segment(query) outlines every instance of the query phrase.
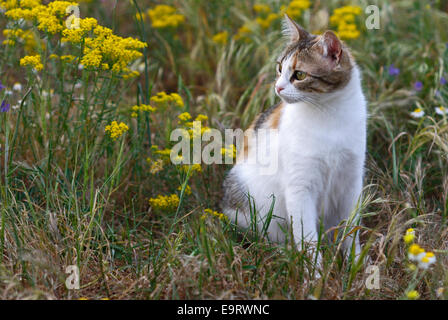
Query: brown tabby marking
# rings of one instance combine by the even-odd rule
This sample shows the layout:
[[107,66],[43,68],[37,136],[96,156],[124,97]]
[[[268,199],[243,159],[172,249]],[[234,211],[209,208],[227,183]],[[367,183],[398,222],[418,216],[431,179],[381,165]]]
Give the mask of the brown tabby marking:
[[269,117],[269,122],[271,130],[272,129],[278,129],[281,116],[284,107],[284,103],[281,103],[272,113]]

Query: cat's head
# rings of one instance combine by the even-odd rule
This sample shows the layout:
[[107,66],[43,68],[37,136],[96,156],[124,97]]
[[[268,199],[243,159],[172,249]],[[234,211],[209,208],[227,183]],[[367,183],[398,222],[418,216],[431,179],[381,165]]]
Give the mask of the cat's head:
[[332,31],[327,31],[321,35],[314,35],[309,33],[286,15],[283,22],[283,34],[289,38],[289,42],[282,54],[277,61],[277,78],[275,86],[275,92],[281,99],[288,103],[293,103],[306,100],[311,98],[314,100],[320,96],[326,96],[346,86],[350,79],[354,62],[348,50]]

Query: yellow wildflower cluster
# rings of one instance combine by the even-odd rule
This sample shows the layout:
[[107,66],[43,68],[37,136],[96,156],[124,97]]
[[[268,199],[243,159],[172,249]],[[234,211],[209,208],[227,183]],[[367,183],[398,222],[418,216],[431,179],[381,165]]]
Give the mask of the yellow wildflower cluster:
[[19,20],[23,19],[32,22],[36,21],[39,30],[46,31],[51,34],[55,34],[61,32],[64,28],[64,20],[67,15],[66,11],[67,7],[72,6],[77,7],[77,2],[61,1],[55,1],[51,2],[47,5],[41,3],[41,0],[22,0],[14,6],[8,5],[9,9],[5,13],[6,17],[15,20]]
[[3,42],[4,45],[14,46],[18,42],[23,43],[26,52],[31,53],[36,53],[37,40],[34,34],[31,30],[25,30],[18,28],[20,29],[4,29],[3,32],[5,39]]
[[[208,116],[201,114],[200,114],[196,117],[194,121],[187,121],[187,118],[192,119],[191,115],[189,113],[185,112],[179,116],[181,121],[183,121],[183,125],[187,128],[188,128],[187,132],[191,140],[197,137],[202,137],[203,134],[211,130],[206,124],[207,120],[208,120]],[[185,118],[185,121],[181,120]]]
[[43,68],[44,67],[41,60],[41,56],[39,55],[35,55],[31,56],[26,56],[20,60],[20,65],[23,66],[29,66],[33,67],[36,71],[41,71]]
[[200,164],[193,164],[189,165],[184,165],[180,166],[180,171],[184,173],[188,173],[186,172],[190,171],[190,174],[193,174],[197,172],[197,173],[201,173],[202,172],[202,168]]
[[360,33],[356,25],[356,16],[361,14],[362,10],[359,6],[343,6],[345,7],[338,8],[334,10],[333,14],[330,18],[330,24],[337,26],[337,32],[338,36],[342,39],[355,39],[359,37]]
[[151,101],[152,101],[159,104],[173,103],[177,106],[183,109],[184,105],[184,104],[183,100],[179,94],[175,93],[168,94],[165,92],[160,92],[156,95],[151,97]]
[[264,29],[266,29],[270,27],[272,23],[280,17],[279,14],[274,13],[270,13],[265,17],[258,17],[256,18],[256,22]]
[[219,220],[227,222],[228,221],[228,217],[223,214],[213,210],[209,209],[205,209],[203,214],[201,217],[201,219],[205,219],[209,216],[218,218]]
[[180,114],[178,117],[179,120],[183,122],[186,122],[192,119],[191,115],[187,112],[183,112],[185,113]]
[[130,129],[129,128],[126,124],[122,122],[118,124],[118,122],[113,120],[111,124],[106,126],[105,128],[105,132],[109,134],[112,139],[115,140],[120,137],[126,132]]
[[76,58],[75,56],[71,55],[61,55],[60,58],[61,61],[66,63],[70,63],[74,61]]
[[[10,1],[4,1],[0,4],[6,9],[5,15],[10,19],[15,20],[19,20],[23,19],[32,23],[36,23],[39,30],[45,31],[51,34],[61,34],[61,41],[79,45],[83,44],[83,55],[80,62],[83,66],[98,69],[107,70],[111,70],[115,73],[125,73],[124,78],[128,78],[138,75],[138,73],[130,71],[127,67],[129,63],[142,56],[140,50],[148,45],[134,38],[123,38],[115,35],[111,29],[100,26],[95,18],[87,18],[83,19],[77,18],[66,20],[71,21],[71,25],[67,27],[65,21],[68,14],[66,10],[70,8],[78,6],[76,2],[62,1],[54,1],[47,4],[42,4],[40,0],[23,0],[14,4]],[[7,43],[12,44],[12,40]]]
[[218,33],[213,36],[212,39],[213,42],[220,45],[226,45],[228,41],[228,33],[227,31],[223,31],[223,32]]
[[198,115],[195,120],[196,121],[200,121],[202,123],[206,122],[208,120],[208,116],[207,116],[203,114],[198,114]]
[[287,5],[289,6],[282,5],[280,9],[280,15],[282,16],[286,13],[290,18],[295,19],[299,18],[302,14],[303,11],[307,9],[311,6],[311,4],[310,0],[293,0]]
[[152,208],[156,210],[173,210],[177,208],[180,200],[177,194],[173,194],[168,196],[164,196],[160,195],[155,198],[153,198],[149,199],[149,202]]
[[253,7],[254,11],[260,16],[257,16],[255,21],[256,21],[259,26],[260,26],[264,29],[266,29],[270,27],[273,21],[277,20],[280,16],[280,14],[274,13],[270,11],[272,11],[270,6],[266,4],[255,4]]
[[63,30],[62,35],[62,42],[70,42],[76,44],[81,43],[84,38],[93,30],[98,26],[97,20],[93,18],[86,18],[84,19],[76,18],[71,21],[70,27]]
[[[148,10],[147,13],[151,20],[152,26],[155,28],[166,28],[170,27],[175,28],[184,23],[186,17],[181,14],[178,14],[176,8],[168,5],[157,5],[153,8]],[[140,19],[144,19],[145,17],[144,15],[137,17]]]
[[[171,149],[167,148],[163,149],[158,149],[160,148],[156,145],[152,145],[151,148],[151,150],[152,154],[160,156],[162,160],[167,161],[171,160],[170,159]],[[148,158],[147,161],[150,163],[152,160]]]
[[139,50],[145,48],[146,44],[136,39],[130,38],[124,38],[114,35],[111,29],[100,26],[96,26],[93,31],[94,37],[89,37],[85,38],[84,56],[81,61],[82,64],[87,67],[100,68],[107,71],[110,67],[114,73],[125,72],[129,72],[127,65],[134,60],[142,56],[142,54]]
[[[418,267],[422,269],[427,269],[436,262],[436,258],[433,252],[427,252],[417,244],[413,242],[415,238],[415,230],[411,228],[408,228],[403,238],[407,244],[411,244],[408,249],[408,259],[414,262],[418,262]],[[412,264],[410,269],[416,269]]]
[[311,4],[310,0],[293,0],[287,5],[282,5],[279,12],[273,12],[270,6],[266,4],[254,4],[253,9],[258,15],[255,19],[255,21],[249,21],[244,24],[238,31],[234,38],[237,40],[241,39],[246,41],[246,42],[250,40],[249,36],[257,27],[261,27],[262,29],[266,29],[270,27],[275,21],[287,14],[293,19],[297,19],[301,16],[303,11],[309,8]]
[[271,12],[271,9],[269,5],[265,4],[261,4],[257,3],[258,4],[254,4],[253,7],[254,11],[259,14],[261,13],[263,14],[267,14]]
[[158,159],[155,161],[148,157],[146,160],[150,166],[150,170],[149,170],[151,174],[155,174],[163,170],[164,164],[162,159]]
[[136,105],[131,108],[132,112],[131,116],[133,117],[137,117],[139,111],[146,112],[155,112],[156,110],[157,109],[149,105],[145,105],[143,104],[141,105]]
[[244,25],[239,28],[237,33],[234,37],[235,40],[239,40],[241,39],[246,41],[246,42],[250,40],[249,35],[253,32],[252,25],[254,23],[248,22],[247,21]]
[[[188,185],[186,185],[184,193],[187,195],[191,195],[192,194],[191,187]],[[179,186],[178,189],[178,191],[181,191],[182,190],[182,186]]]
[[3,1],[0,1],[0,8],[4,10],[9,10],[17,7],[18,5],[18,0],[7,0]]
[[236,147],[233,145],[231,145],[227,147],[223,147],[221,150],[221,153],[224,157],[229,158],[235,159],[236,157]]

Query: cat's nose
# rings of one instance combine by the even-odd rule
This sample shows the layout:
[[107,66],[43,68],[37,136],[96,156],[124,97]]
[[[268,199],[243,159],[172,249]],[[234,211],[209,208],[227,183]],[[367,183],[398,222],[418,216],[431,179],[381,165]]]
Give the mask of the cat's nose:
[[276,87],[277,93],[280,93],[283,89],[284,91],[284,87],[280,87],[278,86]]

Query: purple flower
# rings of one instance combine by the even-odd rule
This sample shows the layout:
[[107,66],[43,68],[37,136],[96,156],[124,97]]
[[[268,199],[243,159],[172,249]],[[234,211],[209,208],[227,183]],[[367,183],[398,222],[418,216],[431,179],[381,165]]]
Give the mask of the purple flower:
[[440,82],[441,85],[445,85],[447,82],[447,80],[443,77],[441,77]]
[[414,88],[417,92],[418,91],[422,90],[423,86],[423,83],[420,81],[418,81],[414,83]]
[[399,75],[400,71],[400,69],[395,67],[394,64],[391,64],[389,67],[389,75],[391,76],[395,76]]
[[0,80],[0,91],[6,88],[1,82]]
[[0,112],[4,112],[2,113],[8,112],[10,108],[10,104],[9,104],[5,102],[7,101],[3,100],[0,106]]

